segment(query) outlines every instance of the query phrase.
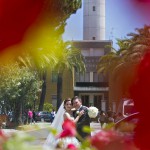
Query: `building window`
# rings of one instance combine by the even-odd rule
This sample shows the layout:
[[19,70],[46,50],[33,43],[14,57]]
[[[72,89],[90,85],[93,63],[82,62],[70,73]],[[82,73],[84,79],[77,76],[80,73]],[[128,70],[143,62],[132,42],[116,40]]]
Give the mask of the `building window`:
[[102,110],[102,104],[101,106],[102,101],[101,103],[102,99],[102,95],[94,95],[94,106],[95,106],[100,110]]
[[96,7],[94,5],[93,7],[93,11],[96,11]]
[[56,106],[57,104],[57,95],[52,95],[51,97],[52,101],[51,102],[53,106]]
[[95,82],[99,82],[98,73],[97,72],[93,72],[93,81]]
[[89,95],[81,95],[82,103],[84,105],[88,107],[89,107]]
[[90,82],[90,72],[86,72],[85,75],[85,80],[83,81],[87,82]]
[[84,74],[80,74],[80,78],[79,82],[84,82]]
[[94,37],[91,39],[95,40],[97,38]]
[[80,74],[82,73],[76,74],[76,82],[90,82],[90,72],[86,72],[85,74]]
[[51,80],[54,84],[55,83],[57,82],[58,74],[57,72],[52,72],[52,76]]
[[52,100],[57,100],[57,95],[52,95]]
[[93,81],[96,82],[105,82],[103,74],[101,73],[98,74],[97,72],[93,72]]

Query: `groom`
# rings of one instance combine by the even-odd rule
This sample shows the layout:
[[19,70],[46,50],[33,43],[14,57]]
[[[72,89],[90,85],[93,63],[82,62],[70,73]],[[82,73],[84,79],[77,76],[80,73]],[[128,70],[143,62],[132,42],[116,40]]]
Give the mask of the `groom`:
[[83,111],[84,111],[84,114],[81,116],[76,124],[77,131],[79,135],[83,138],[88,137],[86,136],[91,136],[89,135],[91,134],[83,132],[83,127],[86,126],[90,126],[90,119],[88,115],[88,111],[87,107],[82,105],[82,101],[81,98],[80,98],[77,96],[75,96],[72,100],[73,106],[76,110],[73,114],[74,118],[76,118],[78,114],[78,112]]

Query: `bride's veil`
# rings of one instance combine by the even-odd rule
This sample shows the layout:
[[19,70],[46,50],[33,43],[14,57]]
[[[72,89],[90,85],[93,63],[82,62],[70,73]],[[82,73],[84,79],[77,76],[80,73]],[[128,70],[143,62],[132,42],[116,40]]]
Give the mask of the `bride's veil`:
[[[64,111],[65,113],[64,107],[64,103],[62,103],[57,112],[55,116],[54,120],[51,125],[52,128],[56,129],[59,134],[62,130],[62,125],[64,118],[63,117]],[[56,139],[54,135],[50,133],[49,134],[44,144],[44,149],[53,148],[56,146]]]

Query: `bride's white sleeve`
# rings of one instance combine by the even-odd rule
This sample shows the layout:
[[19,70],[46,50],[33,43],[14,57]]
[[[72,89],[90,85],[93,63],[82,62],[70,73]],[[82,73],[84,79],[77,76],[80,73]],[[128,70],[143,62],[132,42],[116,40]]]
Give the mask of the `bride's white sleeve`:
[[[64,117],[63,116],[65,111],[64,110],[64,103],[62,103],[55,116],[54,120],[51,125],[51,127],[57,130],[58,131],[58,135],[62,130],[62,124],[64,120]],[[55,136],[52,134],[50,132],[44,144],[44,150],[48,150],[50,147],[52,149],[53,147],[54,149],[57,144]]]

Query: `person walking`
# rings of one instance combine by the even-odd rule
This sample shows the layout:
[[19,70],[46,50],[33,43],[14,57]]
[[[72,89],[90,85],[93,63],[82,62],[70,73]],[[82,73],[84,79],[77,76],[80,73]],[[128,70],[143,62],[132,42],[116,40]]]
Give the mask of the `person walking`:
[[116,122],[124,118],[123,114],[120,112],[119,112],[115,120],[115,122]]
[[104,111],[102,110],[100,113],[98,121],[100,122],[101,127],[102,129],[105,122],[106,124],[106,115]]
[[55,117],[56,112],[55,112],[54,108],[51,113],[51,123],[52,123]]
[[32,124],[33,118],[33,114],[31,110],[29,108],[28,113],[28,120],[29,122],[27,123]]

